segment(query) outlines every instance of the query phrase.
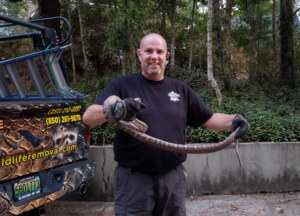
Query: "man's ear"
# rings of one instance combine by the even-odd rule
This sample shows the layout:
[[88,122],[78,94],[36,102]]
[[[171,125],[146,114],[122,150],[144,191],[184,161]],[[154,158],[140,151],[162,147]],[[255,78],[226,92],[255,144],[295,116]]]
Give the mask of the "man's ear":
[[139,60],[140,62],[141,60],[140,59],[141,53],[140,49],[137,49],[137,53]]

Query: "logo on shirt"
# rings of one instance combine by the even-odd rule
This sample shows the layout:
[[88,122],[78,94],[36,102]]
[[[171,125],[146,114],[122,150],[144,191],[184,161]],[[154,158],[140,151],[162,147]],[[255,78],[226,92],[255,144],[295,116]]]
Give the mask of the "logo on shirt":
[[171,101],[175,101],[173,102],[179,101],[179,99],[180,95],[176,93],[173,91],[169,93],[168,96],[169,96]]

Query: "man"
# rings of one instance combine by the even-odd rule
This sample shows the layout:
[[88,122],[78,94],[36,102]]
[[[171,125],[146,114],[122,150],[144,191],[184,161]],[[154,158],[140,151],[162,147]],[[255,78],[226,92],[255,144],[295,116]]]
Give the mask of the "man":
[[[215,113],[208,109],[189,86],[181,82],[164,76],[165,66],[170,55],[167,51],[167,43],[161,35],[152,33],[147,35],[141,40],[140,47],[137,51],[141,64],[142,72],[116,78],[107,85],[94,104],[88,108],[83,117],[84,123],[91,126],[103,124],[106,120],[103,115],[103,103],[106,98],[112,95],[120,97],[123,101],[115,103],[112,109],[115,119],[120,120],[131,121],[136,117],[148,125],[147,134],[156,138],[170,142],[180,144],[185,144],[185,130],[186,126],[198,127],[202,124],[212,130],[227,130],[234,131],[239,125],[241,129],[237,136],[239,138],[248,133],[250,128],[246,120],[239,115],[230,115]],[[186,179],[186,171],[182,164],[186,159],[186,154],[169,152],[141,142],[122,131],[117,130],[114,140],[114,146],[115,160],[119,163],[115,170],[114,180],[115,214],[125,216],[177,216],[185,215]],[[140,98],[142,103],[133,99]]]

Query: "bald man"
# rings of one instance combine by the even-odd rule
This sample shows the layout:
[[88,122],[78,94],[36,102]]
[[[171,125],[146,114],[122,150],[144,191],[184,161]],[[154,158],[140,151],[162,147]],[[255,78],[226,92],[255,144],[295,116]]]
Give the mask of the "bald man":
[[[210,129],[219,131],[226,130],[234,131],[237,127],[241,127],[237,139],[248,133],[250,128],[246,120],[241,115],[229,115],[218,113],[213,113],[202,101],[191,88],[184,83],[164,76],[165,68],[170,55],[167,51],[167,45],[165,40],[161,35],[153,33],[143,37],[137,52],[141,65],[142,72],[116,78],[107,85],[93,105],[88,108],[83,117],[83,122],[87,125],[93,126],[103,124],[106,120],[103,114],[103,103],[108,96],[115,95],[123,100],[115,103],[112,109],[115,119],[129,121],[137,118],[149,125],[146,134],[165,141],[185,145],[185,126],[198,127],[203,125]],[[115,203],[114,208],[116,216],[181,216],[186,215],[185,206],[187,172],[182,164],[186,159],[187,155],[165,151],[139,141],[121,130],[116,130],[114,141],[114,148],[115,160],[118,164],[114,174],[114,193]],[[141,103],[133,98],[141,98]]]

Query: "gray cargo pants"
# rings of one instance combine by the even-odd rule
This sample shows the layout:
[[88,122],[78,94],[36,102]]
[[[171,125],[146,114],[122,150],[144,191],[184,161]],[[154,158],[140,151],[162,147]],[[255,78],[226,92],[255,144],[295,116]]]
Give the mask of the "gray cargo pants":
[[185,216],[186,214],[185,206],[186,190],[186,171],[183,165],[180,165],[174,169],[162,175],[151,175],[133,171],[129,168],[124,168],[118,165],[115,170],[114,177],[114,195],[115,201],[114,210],[116,216]]

